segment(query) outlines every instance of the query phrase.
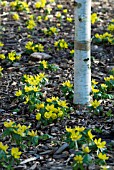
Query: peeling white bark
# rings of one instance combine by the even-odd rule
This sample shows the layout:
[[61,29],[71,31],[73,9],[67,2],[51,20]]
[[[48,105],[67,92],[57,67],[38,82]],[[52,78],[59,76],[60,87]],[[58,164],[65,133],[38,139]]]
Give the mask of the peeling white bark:
[[75,0],[75,7],[74,11],[75,21],[75,38],[74,47],[75,51],[74,56],[74,103],[77,104],[85,104],[89,103],[90,99],[91,84],[91,80],[90,55],[90,50],[91,32],[91,0]]

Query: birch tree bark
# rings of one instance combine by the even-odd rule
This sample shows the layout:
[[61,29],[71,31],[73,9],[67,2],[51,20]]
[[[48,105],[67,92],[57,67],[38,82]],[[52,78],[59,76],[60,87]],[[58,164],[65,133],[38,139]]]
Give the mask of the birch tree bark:
[[74,103],[77,104],[81,104],[83,105],[89,103],[90,99],[91,83],[91,70],[90,63],[91,65],[90,58],[90,50],[91,32],[91,0],[75,0],[75,7],[74,11],[75,21],[75,31],[74,50],[75,50],[74,57]]

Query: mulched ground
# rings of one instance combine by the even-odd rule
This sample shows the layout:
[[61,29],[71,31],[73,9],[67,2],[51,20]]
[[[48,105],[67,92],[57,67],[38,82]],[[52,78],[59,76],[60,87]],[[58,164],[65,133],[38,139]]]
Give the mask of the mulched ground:
[[[72,161],[72,155],[74,151],[69,149],[68,147],[59,154],[56,154],[56,152],[63,144],[61,138],[65,131],[65,126],[72,126],[79,125],[84,126],[88,128],[92,128],[97,136],[107,141],[107,144],[112,143],[112,148],[108,147],[108,151],[110,158],[107,163],[114,169],[114,116],[108,117],[101,115],[93,115],[86,113],[86,110],[81,111],[77,108],[75,108],[75,112],[70,113],[70,119],[66,118],[60,122],[54,123],[49,125],[45,127],[40,125],[35,122],[35,117],[33,113],[29,113],[27,109],[23,104],[19,102],[15,96],[15,92],[20,86],[19,82],[23,74],[37,74],[39,71],[37,67],[39,61],[32,60],[29,56],[24,53],[24,47],[27,41],[28,41],[26,29],[23,26],[26,19],[26,15],[22,12],[21,14],[22,21],[13,21],[9,12],[10,12],[7,7],[4,12],[1,8],[1,20],[2,29],[1,36],[2,34],[1,40],[5,45],[2,50],[3,53],[7,54],[10,50],[14,50],[22,53],[22,59],[18,62],[12,64],[1,61],[1,64],[4,69],[3,72],[3,76],[0,80],[0,132],[2,135],[4,121],[9,120],[14,120],[19,123],[26,122],[26,124],[32,123],[32,128],[33,130],[37,129],[40,133],[46,133],[53,136],[53,139],[50,139],[45,142],[39,144],[36,148],[32,147],[25,153],[23,154],[23,158],[21,161],[34,157],[34,160],[28,160],[28,162],[24,162],[14,169],[26,169],[32,170],[36,169],[40,170],[60,170],[70,170],[71,168],[70,164]],[[45,47],[45,53],[52,55],[52,59],[48,59],[49,63],[54,63],[59,66],[58,72],[53,72],[47,71],[49,76],[50,84],[43,89],[46,93],[47,97],[54,95],[55,96],[63,97],[60,88],[63,81],[70,80],[73,84],[73,57],[69,57],[69,50],[58,51],[53,47],[54,41],[63,38],[68,42],[73,45],[74,37],[74,24],[72,23],[63,22],[58,35],[49,37],[44,36],[41,31],[42,28],[51,26],[56,25],[57,22],[56,19],[54,23],[48,22],[38,24],[40,25],[35,29],[34,36],[34,42],[41,42]],[[113,46],[105,44],[97,45],[92,43],[91,53],[92,59],[92,78],[99,82],[103,82],[103,78],[108,75],[109,70],[113,67],[114,59],[114,53]],[[98,1],[92,1],[92,12],[96,12],[102,20],[92,25],[92,36],[96,33],[105,33],[108,24],[112,18],[113,14],[112,1],[104,1],[100,0]],[[69,14],[73,16],[73,7],[72,2],[62,0],[61,4],[69,10]],[[112,102],[109,99],[104,105],[104,113],[110,110],[114,110]],[[19,113],[15,113],[13,110],[17,108],[21,109]],[[102,133],[95,132],[95,128],[101,129]],[[33,9],[34,14],[38,16],[37,11]],[[70,106],[75,107],[71,101]],[[98,169],[94,167],[90,169]],[[55,13],[54,8],[52,13]],[[18,29],[20,26],[21,30]]]

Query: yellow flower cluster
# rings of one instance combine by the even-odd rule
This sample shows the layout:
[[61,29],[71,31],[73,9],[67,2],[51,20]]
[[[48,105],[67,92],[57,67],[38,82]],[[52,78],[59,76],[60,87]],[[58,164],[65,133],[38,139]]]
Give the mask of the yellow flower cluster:
[[97,33],[96,32],[95,37],[100,39],[111,38],[113,37],[113,35],[107,32],[103,34],[99,34]]
[[37,52],[38,51],[43,52],[44,50],[44,46],[41,44],[36,44],[36,45],[32,42],[34,41],[28,41],[25,46],[26,49],[28,50],[32,50],[33,52]]
[[93,13],[92,15],[91,13],[91,23],[93,24],[98,20],[97,13]]
[[9,53],[8,54],[8,59],[12,61],[12,62],[16,60],[20,60],[21,56],[22,55],[16,55],[16,53],[17,52],[13,51]]
[[83,163],[83,159],[82,155],[76,155],[74,158],[74,159],[78,164],[82,164]]
[[46,4],[46,0],[39,0],[39,1],[35,3],[35,8],[39,8],[37,9],[41,8],[44,8]]
[[108,76],[110,77],[104,77],[104,80],[107,81],[114,80],[114,76],[112,75]]
[[64,39],[60,39],[62,40],[55,41],[54,46],[60,48],[60,49],[67,48],[68,48],[68,46],[67,41],[66,43]]
[[49,29],[45,28],[44,27],[43,32],[47,35],[57,34],[57,28],[55,27],[50,27]]
[[93,93],[98,93],[99,91],[99,89],[95,89],[93,85],[91,88]]
[[34,20],[32,19],[30,19],[27,23],[27,29],[31,30],[35,28],[36,26],[36,24]]
[[34,86],[38,86],[40,82],[41,83],[44,77],[45,79],[46,75],[43,73],[40,73],[36,75],[27,75],[25,74],[24,76],[26,84],[27,83],[29,83],[29,85]]
[[24,11],[24,10],[28,12],[31,11],[29,9],[29,5],[24,1],[17,0],[10,2],[10,7],[12,7],[12,8],[17,10],[18,11]]
[[86,129],[83,127],[76,126],[76,127],[72,129],[73,128],[67,128],[66,126],[66,131],[71,133],[70,138],[73,140],[71,141],[76,141],[80,139],[82,136],[83,135],[79,132],[82,132]]
[[114,24],[109,24],[108,26],[108,30],[112,32],[114,32]]
[[3,69],[0,65],[0,71],[1,73]]

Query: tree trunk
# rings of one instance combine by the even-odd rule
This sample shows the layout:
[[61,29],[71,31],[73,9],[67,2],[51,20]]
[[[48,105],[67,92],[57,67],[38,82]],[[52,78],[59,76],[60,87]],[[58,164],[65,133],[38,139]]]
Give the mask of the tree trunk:
[[75,9],[74,13],[75,19],[75,31],[74,50],[75,50],[74,57],[74,103],[77,104],[81,104],[83,105],[89,103],[90,99],[91,83],[91,69],[90,62],[91,64],[90,57],[90,52],[91,34],[91,0],[75,0]]

